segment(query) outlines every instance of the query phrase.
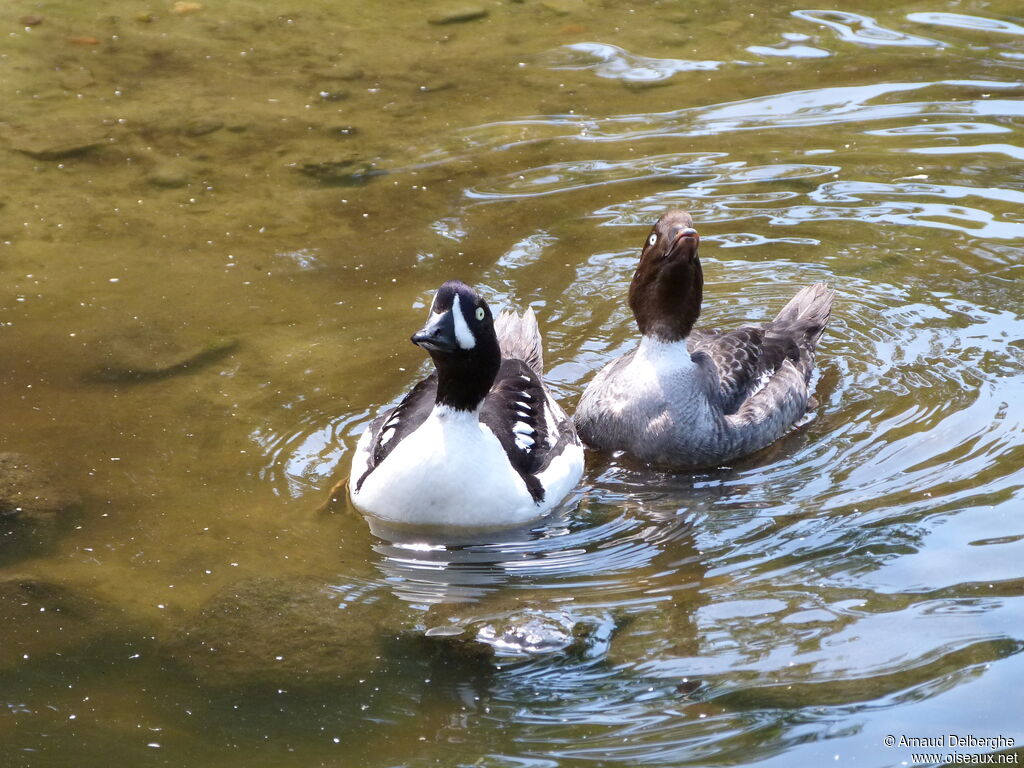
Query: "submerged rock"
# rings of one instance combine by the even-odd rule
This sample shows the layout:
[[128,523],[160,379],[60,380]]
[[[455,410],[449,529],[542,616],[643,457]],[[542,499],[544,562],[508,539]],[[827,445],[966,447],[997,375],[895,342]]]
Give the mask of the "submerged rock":
[[25,575],[0,576],[0,624],[3,628],[3,639],[0,643],[0,671],[40,658],[57,654],[66,656],[83,651],[100,640],[122,631],[122,616],[119,610],[81,590]]
[[0,555],[13,546],[44,546],[50,543],[58,530],[61,522],[75,510],[80,502],[79,498],[65,489],[53,470],[21,454],[15,453],[0,453]]
[[146,175],[146,181],[150,184],[157,187],[170,189],[175,188],[180,188],[188,185],[190,181],[190,175],[188,170],[184,165],[172,162],[157,166]]
[[223,128],[225,124],[222,120],[211,118],[196,117],[188,120],[181,126],[181,133],[190,137],[200,137],[217,131]]
[[478,5],[453,5],[438,9],[435,13],[428,18],[429,23],[435,25],[445,25],[463,23],[488,17],[489,12],[485,7]]
[[108,141],[107,137],[101,129],[71,125],[64,123],[54,123],[10,128],[4,131],[4,136],[13,150],[40,160],[62,160],[84,155],[98,148]]
[[101,358],[89,376],[96,380],[111,382],[129,382],[161,379],[196,370],[216,362],[234,351],[240,343],[237,339],[205,330],[186,327],[168,327],[157,323],[143,327],[130,328],[97,340],[93,343]]
[[441,648],[450,656],[478,661],[502,657],[520,658],[551,654],[574,656],[604,655],[612,635],[619,624],[611,615],[595,616],[577,616],[569,611],[547,611],[536,609],[525,609],[496,617],[463,619],[449,618],[428,628],[423,634],[426,645]]
[[345,684],[366,676],[381,664],[381,657],[397,607],[389,593],[373,585],[332,586],[311,577],[255,578],[225,588],[205,604],[190,622],[178,630],[167,646],[171,656],[205,685],[224,687],[256,685],[302,685]]
[[386,171],[376,169],[373,163],[346,159],[341,160],[298,163],[293,166],[302,173],[327,186],[363,186],[376,176],[386,175]]

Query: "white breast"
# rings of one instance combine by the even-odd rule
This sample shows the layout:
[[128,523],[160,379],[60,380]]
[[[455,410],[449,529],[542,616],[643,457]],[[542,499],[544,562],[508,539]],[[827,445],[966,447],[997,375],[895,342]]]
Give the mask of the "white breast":
[[685,341],[664,342],[645,336],[625,366],[610,364],[599,373],[581,398],[577,413],[583,436],[595,446],[607,450],[624,450],[645,460],[655,460],[671,454],[682,444],[702,443],[714,436],[716,416],[708,401],[702,378],[704,374],[689,352]]
[[657,413],[680,400],[686,400],[697,388],[696,381],[699,371],[684,341],[664,342],[644,335],[628,367],[622,370],[610,388],[607,406],[618,412],[648,405]]
[[354,460],[351,492],[353,504],[361,511],[392,523],[476,527],[513,526],[539,517],[551,507],[550,503],[539,505],[534,502],[523,480],[511,465],[497,437],[479,421],[477,413],[453,410],[445,406],[436,406],[422,425],[396,445],[384,461],[371,472],[359,489],[355,489],[357,468],[365,466],[365,458],[360,456],[359,448],[369,449],[361,440]]

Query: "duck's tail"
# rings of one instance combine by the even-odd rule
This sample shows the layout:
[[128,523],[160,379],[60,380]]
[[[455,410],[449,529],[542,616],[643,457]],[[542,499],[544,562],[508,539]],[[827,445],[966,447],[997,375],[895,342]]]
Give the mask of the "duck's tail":
[[834,293],[823,282],[802,288],[787,304],[773,321],[766,326],[767,335],[781,338],[787,346],[792,344],[799,352],[795,356],[790,353],[790,358],[802,374],[806,382],[810,382],[814,367],[816,347],[830,318],[832,304],[834,299]]
[[533,309],[529,307],[522,315],[504,309],[495,320],[494,326],[503,358],[522,359],[540,375],[543,371],[542,339]]
[[790,327],[801,347],[808,347],[812,350],[816,347],[830,318],[832,304],[834,299],[834,292],[823,283],[818,283],[802,288],[779,313],[771,325],[777,328]]

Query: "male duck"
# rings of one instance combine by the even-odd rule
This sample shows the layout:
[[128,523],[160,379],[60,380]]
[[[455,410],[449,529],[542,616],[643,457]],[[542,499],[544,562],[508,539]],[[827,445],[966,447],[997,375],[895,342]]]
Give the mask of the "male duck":
[[829,320],[834,293],[821,283],[802,288],[772,321],[762,327],[746,326],[731,332],[693,328],[701,309],[703,276],[697,253],[699,237],[687,212],[675,210],[661,216],[646,239],[629,291],[629,302],[642,336],[639,346],[603,367],[585,390],[574,418],[580,435],[589,446],[604,451],[622,451],[640,461],[674,468],[696,468],[716,465],[759,450],[776,440],[816,404],[808,388],[814,362],[814,350]]
[[358,510],[389,523],[429,526],[488,528],[519,525],[541,517],[563,499],[579,481],[583,470],[583,449],[571,420],[549,394],[542,380],[541,336],[531,308],[521,316],[503,311],[495,321],[487,304],[472,288],[456,280],[444,283],[434,297],[426,326],[410,339],[431,355],[436,371],[418,383],[400,403],[374,420],[357,443],[349,483],[351,499]]

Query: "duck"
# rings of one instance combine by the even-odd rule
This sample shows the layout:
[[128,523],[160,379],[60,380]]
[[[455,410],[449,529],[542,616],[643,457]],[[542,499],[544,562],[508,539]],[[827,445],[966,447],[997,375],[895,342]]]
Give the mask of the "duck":
[[746,325],[731,331],[695,328],[702,305],[703,274],[698,252],[700,238],[687,211],[672,210],[661,215],[645,240],[627,297],[641,337],[638,345],[602,368],[586,386],[574,416],[578,433],[586,445],[601,452],[622,454],[642,463],[674,469],[695,469],[719,466],[764,448],[781,437],[818,405],[810,389],[816,348],[830,318],[834,294],[823,282],[799,289],[773,320],[763,325]]
[[411,342],[429,353],[435,371],[416,384],[395,407],[387,409],[371,422],[358,440],[349,477],[349,494],[355,509],[387,525],[432,528],[490,529],[520,526],[545,516],[570,493],[582,477],[585,453],[572,420],[551,395],[543,379],[542,339],[532,307],[521,314],[505,310],[495,319],[487,302],[473,288],[457,280],[446,281],[434,295],[425,327],[411,336]]

